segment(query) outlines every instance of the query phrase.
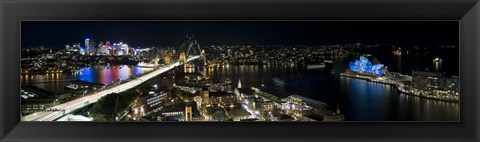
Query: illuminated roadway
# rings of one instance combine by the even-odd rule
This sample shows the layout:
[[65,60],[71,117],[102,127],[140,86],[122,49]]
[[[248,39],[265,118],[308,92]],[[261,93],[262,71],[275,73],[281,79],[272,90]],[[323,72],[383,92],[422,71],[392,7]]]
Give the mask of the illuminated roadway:
[[[23,117],[21,121],[52,121],[65,115],[77,109],[82,108],[97,101],[102,97],[108,94],[113,93],[125,91],[129,89],[139,85],[144,82],[150,79],[174,68],[180,65],[179,61],[159,68],[158,69],[131,80],[125,83],[119,85],[112,88],[108,89],[86,96],[77,99],[61,104],[51,107],[45,110],[55,110],[53,111],[47,111],[37,112]],[[194,56],[186,60],[188,62],[199,58],[201,56]]]

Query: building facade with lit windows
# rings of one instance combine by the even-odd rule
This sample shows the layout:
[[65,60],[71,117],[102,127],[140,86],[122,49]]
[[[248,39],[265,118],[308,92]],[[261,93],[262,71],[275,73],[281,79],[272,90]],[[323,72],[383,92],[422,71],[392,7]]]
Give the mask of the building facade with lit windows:
[[[197,108],[197,104],[194,102],[182,102],[180,103],[176,103],[172,105],[163,106],[161,110],[157,113],[156,113],[152,115],[157,115],[159,120],[164,121],[200,121],[204,120]],[[186,118],[187,114],[187,111],[190,113],[187,115],[192,117],[188,119]]]
[[149,93],[141,95],[138,100],[139,100],[138,103],[139,105],[137,106],[142,106],[145,110],[146,112],[150,112],[156,110],[160,108],[163,102],[164,98],[168,97],[167,96],[167,92],[159,92],[157,93],[153,92],[149,92]]
[[414,88],[422,90],[427,90],[431,91],[432,90],[436,90],[454,92],[458,92],[459,84],[459,79],[456,75],[450,78],[446,77],[445,73],[430,72],[416,71],[412,71],[412,83]]

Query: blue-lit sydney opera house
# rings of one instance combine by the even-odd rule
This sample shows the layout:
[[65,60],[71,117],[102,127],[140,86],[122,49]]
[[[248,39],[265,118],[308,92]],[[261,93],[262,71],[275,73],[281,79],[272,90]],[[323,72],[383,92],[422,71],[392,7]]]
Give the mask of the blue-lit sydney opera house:
[[349,67],[350,70],[359,73],[372,73],[378,76],[380,76],[387,72],[387,69],[385,69],[383,64],[378,64],[372,65],[372,64],[366,57],[362,56],[360,56],[360,58],[355,60],[355,62],[350,62]]

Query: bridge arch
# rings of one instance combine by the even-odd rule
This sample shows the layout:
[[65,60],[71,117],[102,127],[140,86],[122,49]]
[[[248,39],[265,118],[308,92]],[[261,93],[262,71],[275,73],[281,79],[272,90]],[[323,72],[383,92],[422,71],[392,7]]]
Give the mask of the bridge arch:
[[180,55],[183,51],[185,54],[186,58],[187,58],[192,55],[201,55],[201,51],[200,46],[197,41],[198,40],[195,40],[193,36],[187,36],[187,38],[181,42],[181,43],[175,52],[174,59],[178,60],[180,57]]

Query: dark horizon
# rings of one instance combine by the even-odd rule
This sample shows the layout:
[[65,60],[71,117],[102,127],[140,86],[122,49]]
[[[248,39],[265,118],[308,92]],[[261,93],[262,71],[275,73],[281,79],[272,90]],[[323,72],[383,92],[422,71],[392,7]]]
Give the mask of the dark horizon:
[[379,43],[401,45],[422,46],[459,45],[459,25],[458,21],[22,21],[21,38],[22,48],[26,48],[42,46],[55,49],[64,49],[66,44],[79,43],[83,46],[84,38],[92,38],[97,44],[101,41],[122,42],[127,43],[130,47],[177,46],[184,39],[186,35],[194,35],[201,46],[216,45],[290,45],[297,44],[306,45],[327,44],[360,43]]

